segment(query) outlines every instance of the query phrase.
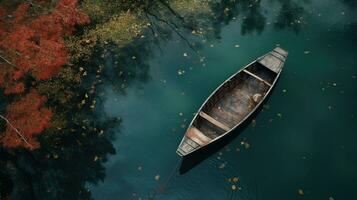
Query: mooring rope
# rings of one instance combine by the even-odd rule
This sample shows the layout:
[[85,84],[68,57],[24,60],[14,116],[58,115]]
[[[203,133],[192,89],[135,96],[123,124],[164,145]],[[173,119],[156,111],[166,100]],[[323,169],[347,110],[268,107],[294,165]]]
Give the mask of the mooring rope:
[[181,162],[181,159],[179,159],[176,164],[173,168],[170,174],[163,183],[158,186],[155,189],[154,187],[154,191],[152,195],[149,195],[148,199],[153,200],[157,195],[162,193],[168,185],[178,170],[180,166]]

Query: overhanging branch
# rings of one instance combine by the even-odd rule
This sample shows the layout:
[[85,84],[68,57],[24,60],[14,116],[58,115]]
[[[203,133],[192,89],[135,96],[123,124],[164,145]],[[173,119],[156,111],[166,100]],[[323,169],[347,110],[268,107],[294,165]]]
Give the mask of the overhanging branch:
[[32,148],[34,147],[29,143],[25,137],[17,128],[12,125],[12,124],[7,118],[0,114],[0,118],[1,118],[5,121],[6,121],[7,124],[10,125],[10,126],[17,134],[24,142]]

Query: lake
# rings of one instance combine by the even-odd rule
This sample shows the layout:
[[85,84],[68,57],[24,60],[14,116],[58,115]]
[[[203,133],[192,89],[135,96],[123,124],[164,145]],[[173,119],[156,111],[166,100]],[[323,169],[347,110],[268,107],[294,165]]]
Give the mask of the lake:
[[[261,15],[243,24],[246,15],[255,14],[248,11],[234,18],[227,24],[222,25],[220,38],[204,41],[197,54],[179,36],[173,36],[169,41],[160,44],[160,48],[151,46],[147,81],[135,81],[130,85],[125,94],[115,92],[111,86],[107,87],[105,111],[107,115],[121,117],[123,121],[113,143],[117,151],[106,164],[106,176],[103,182],[89,186],[94,199],[102,200],[121,199],[195,200],[246,199],[322,199],[329,200],[352,199],[357,197],[357,164],[356,147],[357,111],[356,103],[357,91],[357,50],[357,18],[356,5],[353,1],[319,0],[304,1],[284,7],[283,19],[298,15],[304,18],[291,22],[274,25],[282,4],[277,1],[263,0],[260,4]],[[234,131],[230,140],[199,161],[189,160],[182,167],[182,159],[175,152],[194,114],[212,91],[227,78],[253,60],[276,47],[280,46],[290,52],[287,61],[275,89],[261,111],[256,116],[253,122],[243,129]]]

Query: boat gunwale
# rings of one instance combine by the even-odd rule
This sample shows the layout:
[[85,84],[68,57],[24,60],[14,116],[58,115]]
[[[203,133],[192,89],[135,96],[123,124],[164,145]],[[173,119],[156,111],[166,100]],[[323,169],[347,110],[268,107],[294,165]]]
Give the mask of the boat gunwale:
[[[206,104],[217,91],[227,82],[232,80],[232,78],[236,76],[248,67],[257,62],[262,58],[263,58],[268,55],[271,51],[275,51],[273,50],[272,50],[262,56],[259,57],[246,65],[235,73],[229,77],[216,88],[206,99],[202,104],[196,113],[194,117],[190,123],[176,151],[177,154],[182,157],[186,156],[202,148],[203,147],[208,145],[212,143],[233,131],[236,128],[243,123],[246,119],[250,117],[252,113],[254,113],[258,107],[262,104],[271,91],[272,89],[275,85],[282,71],[282,67],[279,72],[280,73],[275,73],[277,74],[273,82],[266,93],[262,99],[243,119],[228,131],[227,131],[221,135],[213,139],[207,144],[203,146],[200,146],[192,151],[184,155],[181,155],[178,151],[178,150],[184,141],[186,136],[187,130],[192,127],[192,126],[200,112]],[[285,60],[283,63],[285,64]],[[262,65],[265,67],[267,66]]]

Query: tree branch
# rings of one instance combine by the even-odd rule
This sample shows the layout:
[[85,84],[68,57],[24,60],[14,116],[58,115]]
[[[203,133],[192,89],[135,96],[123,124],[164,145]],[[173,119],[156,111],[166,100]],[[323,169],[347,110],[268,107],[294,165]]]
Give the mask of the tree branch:
[[190,47],[196,54],[197,52],[197,51],[193,45],[181,34],[176,24],[169,22],[163,19],[148,11],[147,10],[147,14],[153,17],[158,21],[165,23],[167,25],[188,45],[189,49]]
[[4,57],[5,56],[0,55],[0,58],[7,63],[12,66],[16,68],[19,68],[14,64],[9,61],[9,60]]
[[7,118],[0,114],[0,118],[2,118],[5,122],[6,120],[6,123],[10,125],[10,126],[17,134],[24,142],[32,148],[34,147],[29,143],[25,137],[17,128],[12,125],[12,124]]
[[163,0],[159,0],[159,2],[169,10],[172,14],[183,22],[185,22],[184,18],[180,15],[174,10],[173,10],[167,1]]

